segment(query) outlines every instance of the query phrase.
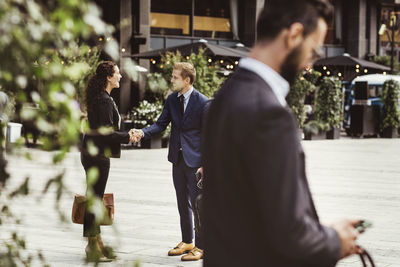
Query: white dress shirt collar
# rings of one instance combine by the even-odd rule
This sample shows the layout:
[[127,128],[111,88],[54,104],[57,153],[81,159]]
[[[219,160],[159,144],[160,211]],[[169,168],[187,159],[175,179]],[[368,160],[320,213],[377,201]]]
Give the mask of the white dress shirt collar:
[[[183,93],[184,97],[185,100],[189,98],[189,97],[193,91],[193,90],[194,89],[192,85],[189,90],[185,93],[184,94]],[[180,97],[182,95],[179,91],[177,97]]]
[[[185,111],[189,101],[191,95],[194,89],[192,85],[191,87],[187,92],[183,94],[184,98],[184,111]],[[179,98],[182,94],[178,92],[177,98],[178,96]]]
[[262,62],[252,58],[242,58],[239,62],[239,67],[244,68],[255,73],[261,77],[271,88],[280,103],[285,107],[287,104],[285,99],[288,93],[290,88],[289,84],[283,77],[270,67]]

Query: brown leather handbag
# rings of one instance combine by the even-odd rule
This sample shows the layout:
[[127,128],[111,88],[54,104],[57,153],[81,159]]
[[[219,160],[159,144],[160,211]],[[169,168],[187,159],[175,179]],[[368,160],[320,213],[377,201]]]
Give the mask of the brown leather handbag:
[[[72,219],[73,223],[79,224],[83,224],[84,223],[84,219],[86,204],[86,197],[83,195],[76,194],[74,198],[74,200],[72,210]],[[113,193],[107,193],[109,194],[104,194],[103,198],[103,202],[105,210],[105,215],[103,220],[100,225],[111,225],[113,224],[114,216],[114,200]]]

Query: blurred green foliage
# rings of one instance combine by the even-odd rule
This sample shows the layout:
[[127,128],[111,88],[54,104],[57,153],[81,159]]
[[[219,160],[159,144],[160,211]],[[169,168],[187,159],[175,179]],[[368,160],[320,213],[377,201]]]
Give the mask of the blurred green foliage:
[[332,76],[327,78],[327,76],[322,78],[321,82],[320,82],[315,105],[315,109],[316,119],[321,122],[328,124],[332,128],[340,128],[343,117],[343,111],[342,107],[343,101],[343,96],[341,82],[338,78]]
[[[0,91],[4,91],[15,104],[16,116],[24,120],[31,120],[41,132],[40,142],[45,150],[57,150],[52,159],[52,164],[60,164],[72,147],[76,146],[78,142],[81,124],[83,91],[89,76],[94,72],[99,59],[100,49],[104,51],[116,62],[120,62],[118,44],[111,37],[114,30],[112,26],[106,24],[101,18],[101,10],[92,2],[88,0],[65,0],[61,1],[51,0],[0,0],[0,53],[1,57],[0,72]],[[12,238],[0,242],[0,266],[29,266],[32,255],[19,253],[19,249],[25,249],[25,243],[16,233],[12,233]],[[62,172],[49,180],[44,190],[45,193],[50,187],[55,187],[56,195],[55,201],[57,206],[60,199],[67,189],[63,181],[64,173]],[[7,187],[7,180],[12,178],[7,172],[7,162],[3,156],[4,146],[0,147],[0,179],[1,183],[0,196],[5,194],[3,188]],[[0,224],[8,219],[18,223],[19,219],[13,218],[10,206],[4,202],[2,197],[0,204],[3,208],[0,214]],[[27,177],[17,190],[6,196],[11,199],[17,196],[29,194],[29,181]],[[131,79],[135,77],[134,63],[127,59],[123,59],[123,68]],[[87,45],[99,36],[109,39],[101,48],[91,47]],[[0,143],[4,144],[5,137],[0,130]],[[19,108],[30,102],[34,108]],[[46,267],[43,257],[40,252],[37,256]],[[6,127],[3,121],[0,126]]]
[[305,97],[309,94],[315,91],[317,82],[320,76],[320,73],[316,71],[311,72],[313,73],[307,72],[298,75],[295,81],[291,87],[289,93],[286,98],[287,103],[294,113],[300,129],[304,127],[304,123],[307,117],[304,104]]
[[400,124],[400,113],[399,106],[400,88],[400,84],[396,81],[392,79],[385,81],[383,86],[382,99],[383,108],[382,106],[382,116],[381,129],[390,128],[398,128]]

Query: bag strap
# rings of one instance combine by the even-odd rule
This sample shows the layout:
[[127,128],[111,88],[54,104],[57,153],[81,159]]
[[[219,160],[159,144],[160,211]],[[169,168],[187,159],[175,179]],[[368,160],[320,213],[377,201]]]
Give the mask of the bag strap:
[[371,267],[375,267],[375,264],[371,256],[366,249],[365,249],[360,246],[358,247],[361,248],[363,252],[360,254],[359,255],[363,265],[363,267],[368,267],[368,261]]

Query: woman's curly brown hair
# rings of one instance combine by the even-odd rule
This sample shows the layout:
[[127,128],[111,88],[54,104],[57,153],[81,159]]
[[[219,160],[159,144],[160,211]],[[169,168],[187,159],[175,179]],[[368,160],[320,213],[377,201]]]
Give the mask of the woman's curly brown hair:
[[115,63],[111,61],[104,61],[99,64],[96,70],[95,75],[90,78],[87,85],[85,92],[85,102],[87,110],[88,111],[92,110],[95,103],[98,103],[98,100],[103,92],[106,88],[107,84],[107,76],[113,76]]

